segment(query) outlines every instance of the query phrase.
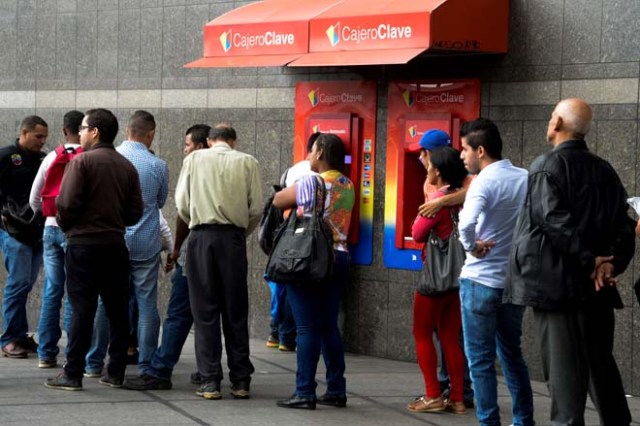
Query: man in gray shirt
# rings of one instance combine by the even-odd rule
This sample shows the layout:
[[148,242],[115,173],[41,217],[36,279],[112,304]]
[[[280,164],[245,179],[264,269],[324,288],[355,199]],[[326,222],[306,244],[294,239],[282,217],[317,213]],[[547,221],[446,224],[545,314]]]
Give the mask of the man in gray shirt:
[[257,226],[262,212],[262,185],[257,160],[253,157],[235,150],[236,132],[231,126],[211,129],[209,136],[210,149],[194,152],[185,158],[176,189],[176,203],[180,217],[188,224],[191,231],[187,251],[187,273],[190,300],[195,326],[195,343],[197,367],[203,383],[195,394],[206,399],[221,399],[220,385],[223,375],[220,361],[222,348],[220,329],[220,319],[225,333],[225,343],[230,371],[231,393],[236,398],[249,398],[249,385],[254,368],[249,358],[247,273],[246,238]]

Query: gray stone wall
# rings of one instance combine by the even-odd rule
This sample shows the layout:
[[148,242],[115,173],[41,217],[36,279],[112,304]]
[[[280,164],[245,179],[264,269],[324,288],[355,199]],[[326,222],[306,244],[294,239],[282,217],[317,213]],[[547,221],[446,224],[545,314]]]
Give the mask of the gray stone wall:
[[[342,316],[346,346],[351,351],[395,359],[414,360],[414,348],[411,330],[412,287],[416,274],[382,267],[382,238],[386,145],[386,82],[401,79],[480,77],[482,81],[482,115],[497,121],[504,136],[506,157],[526,168],[535,157],[546,150],[545,131],[549,115],[556,101],[569,96],[582,96],[594,105],[595,121],[588,142],[591,148],[614,164],[630,195],[637,194],[639,85],[640,77],[640,4],[633,0],[511,0],[510,52],[503,56],[427,56],[404,66],[293,69],[283,68],[212,69],[183,69],[182,65],[201,56],[203,25],[217,16],[246,2],[194,0],[1,0],[0,5],[0,142],[7,145],[16,137],[20,120],[26,115],[37,113],[50,123],[49,150],[62,140],[61,121],[66,110],[108,107],[120,117],[122,128],[133,109],[145,108],[155,114],[159,125],[154,148],[169,164],[174,185],[181,165],[183,134],[187,127],[198,122],[229,122],[239,131],[239,149],[255,155],[260,161],[266,189],[289,164],[292,157],[293,123],[293,91],[297,81],[318,80],[372,79],[379,82],[376,171],[374,265],[354,268],[346,296]],[[627,308],[617,313],[616,356],[629,392],[640,393],[640,327],[632,285],[640,269],[637,259],[619,285]],[[248,243],[250,262],[250,322],[252,336],[267,337],[269,292],[261,276],[266,259],[257,248],[254,235]],[[527,314],[523,341],[535,378],[541,374],[530,319]],[[35,328],[39,309],[41,281],[29,299],[29,323]],[[165,310],[170,284],[167,276],[160,277],[161,310]],[[176,217],[172,195],[163,212],[170,222]]]

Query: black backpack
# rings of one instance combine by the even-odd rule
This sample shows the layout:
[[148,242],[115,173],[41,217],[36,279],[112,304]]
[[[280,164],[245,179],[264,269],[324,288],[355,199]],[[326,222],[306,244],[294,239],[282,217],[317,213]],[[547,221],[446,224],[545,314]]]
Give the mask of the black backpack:
[[276,193],[286,187],[286,179],[289,169],[287,169],[281,177],[279,185],[272,185],[272,192],[264,204],[262,216],[258,228],[258,239],[260,247],[265,254],[269,255],[272,250],[276,233],[284,221],[283,211],[273,206],[273,200]]

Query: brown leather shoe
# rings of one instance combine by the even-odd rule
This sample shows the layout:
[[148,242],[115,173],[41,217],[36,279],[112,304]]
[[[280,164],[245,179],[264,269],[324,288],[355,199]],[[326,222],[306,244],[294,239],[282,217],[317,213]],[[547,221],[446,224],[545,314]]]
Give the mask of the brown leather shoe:
[[453,401],[449,400],[445,402],[446,404],[446,411],[451,412],[455,414],[463,415],[467,413],[467,410],[464,402],[462,401]]
[[3,356],[5,357],[17,359],[22,359],[27,358],[28,354],[27,350],[23,348],[16,342],[11,342],[1,348]]
[[38,345],[33,336],[34,335],[30,335],[25,338],[21,340],[18,341],[18,344],[29,353],[37,353]]

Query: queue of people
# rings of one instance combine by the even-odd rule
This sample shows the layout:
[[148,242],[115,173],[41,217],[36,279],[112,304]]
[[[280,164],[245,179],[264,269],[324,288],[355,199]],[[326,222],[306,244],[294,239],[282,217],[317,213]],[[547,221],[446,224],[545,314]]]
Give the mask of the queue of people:
[[[231,396],[238,399],[249,399],[253,368],[249,353],[247,261],[246,240],[259,223],[263,208],[262,180],[257,159],[236,149],[237,132],[228,124],[191,126],[185,133],[185,157],[176,188],[176,236],[163,267],[166,273],[174,269],[170,300],[158,348],[160,325],[157,309],[157,278],[161,266],[161,214],[169,189],[167,164],[150,151],[157,123],[147,111],[135,111],[126,127],[127,140],[115,149],[118,121],[111,111],[98,108],[82,113],[71,110],[63,119],[64,148],[45,155],[41,152],[48,135],[48,124],[37,115],[23,119],[16,143],[0,149],[1,246],[7,272],[3,305],[2,355],[25,359],[30,351],[38,354],[40,369],[58,366],[61,304],[65,300],[64,328],[68,337],[63,371],[45,382],[47,389],[81,390],[83,378],[99,376],[101,385],[134,390],[171,390],[171,376],[189,332],[194,326],[197,370],[191,377],[199,397],[213,401],[222,398],[222,334],[227,355]],[[426,132],[414,149],[427,173],[421,204],[411,232],[415,241],[425,243],[423,274],[435,272],[433,245],[437,240],[462,249],[462,264],[446,262],[451,285],[432,291],[416,290],[413,308],[413,332],[418,362],[425,384],[424,394],[406,405],[414,413],[447,412],[462,415],[475,406],[479,425],[500,425],[495,362],[498,358],[512,399],[513,425],[534,426],[533,399],[528,369],[521,350],[522,322],[526,306],[532,307],[539,337],[544,373],[551,395],[550,421],[555,425],[583,425],[587,393],[594,402],[603,425],[625,426],[632,421],[613,353],[614,309],[622,308],[616,277],[625,270],[634,254],[634,223],[627,214],[626,193],[613,167],[588,150],[585,140],[593,117],[590,106],[581,99],[565,99],[555,107],[548,125],[547,138],[553,149],[534,160],[528,173],[502,157],[502,139],[496,123],[481,118],[461,125],[461,153],[452,148],[450,134],[436,129]],[[275,310],[268,346],[297,351],[295,392],[276,404],[282,408],[315,409],[317,404],[343,408],[347,405],[344,350],[338,323],[339,306],[349,279],[348,233],[355,200],[354,184],[343,173],[346,147],[336,135],[315,133],[309,141],[307,160],[289,169],[285,187],[273,195],[272,206],[303,218],[322,205],[323,219],[330,231],[333,256],[329,278],[315,287],[273,282]],[[38,343],[28,334],[26,299],[35,282],[44,255],[45,274]],[[136,331],[138,375],[124,377],[131,332]],[[326,367],[326,391],[317,397],[316,372],[321,353]],[[58,190],[54,208],[45,202],[43,187]],[[441,365],[447,377],[439,377],[434,335],[442,348]],[[139,308],[138,326],[131,328],[130,304]],[[105,371],[101,371],[105,351],[109,356]]]

